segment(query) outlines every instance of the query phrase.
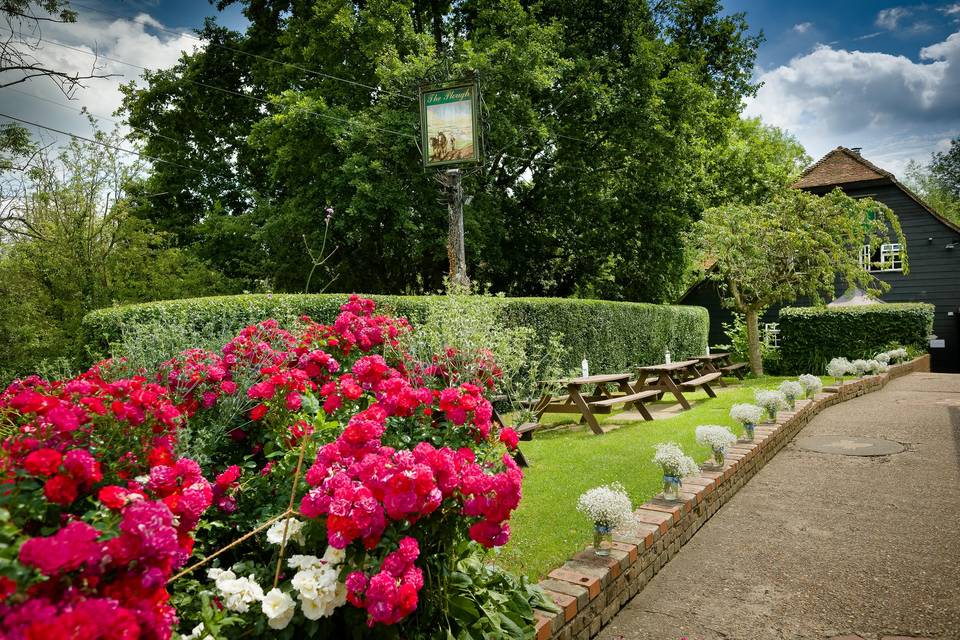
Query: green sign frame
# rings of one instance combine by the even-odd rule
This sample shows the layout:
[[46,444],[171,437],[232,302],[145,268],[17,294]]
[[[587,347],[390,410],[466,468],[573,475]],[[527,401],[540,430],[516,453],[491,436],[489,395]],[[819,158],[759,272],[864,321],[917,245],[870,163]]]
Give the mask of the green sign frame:
[[461,81],[438,85],[421,87],[419,95],[421,126],[421,145],[424,167],[429,168],[480,162],[479,103],[479,87],[477,81]]

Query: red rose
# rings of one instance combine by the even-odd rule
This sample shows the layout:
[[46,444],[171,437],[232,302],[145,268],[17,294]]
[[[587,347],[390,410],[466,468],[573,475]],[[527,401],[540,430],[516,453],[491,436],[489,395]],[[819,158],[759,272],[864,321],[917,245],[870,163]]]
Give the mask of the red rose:
[[102,504],[108,508],[117,510],[126,505],[130,492],[123,488],[115,485],[111,485],[101,488],[98,494],[98,499]]
[[5,576],[0,576],[0,602],[4,601],[16,592],[17,584],[11,579]]
[[508,427],[500,430],[499,441],[506,445],[508,449],[513,450],[518,446],[519,438],[517,432],[513,429]]
[[62,461],[62,457],[60,453],[52,449],[44,448],[30,453],[24,461],[24,468],[31,474],[47,477],[56,474]]
[[66,476],[54,476],[47,481],[44,486],[44,494],[48,501],[65,506],[69,505],[76,500],[78,492],[77,483],[72,479]]
[[251,410],[250,415],[251,420],[255,421],[259,421],[265,416],[268,411],[268,407],[263,404],[259,404]]

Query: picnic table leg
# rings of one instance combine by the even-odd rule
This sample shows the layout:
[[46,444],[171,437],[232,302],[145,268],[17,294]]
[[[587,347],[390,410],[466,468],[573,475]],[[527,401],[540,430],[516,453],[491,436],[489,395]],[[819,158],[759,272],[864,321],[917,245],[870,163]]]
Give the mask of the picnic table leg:
[[720,373],[721,377],[716,379],[720,385],[720,386],[725,388],[727,385],[722,378],[722,374],[716,366],[710,361],[706,361],[703,367],[703,370],[708,373]]
[[[650,421],[654,419],[641,400],[637,400],[625,404],[625,409],[628,408],[632,404],[638,412],[642,415],[645,420]],[[635,393],[634,389],[630,387],[629,383],[625,379],[618,382],[619,389],[625,394],[628,395]]]
[[704,383],[700,385],[709,397],[713,398],[717,397],[715,392],[712,389],[708,383]]
[[667,372],[661,372],[659,376],[659,380],[661,387],[673,394],[674,396],[684,409],[690,409],[691,405],[684,396],[671,377]]
[[568,390],[570,397],[576,405],[593,432],[598,435],[603,435],[603,432],[598,423],[589,406],[580,393],[576,385],[568,385]]

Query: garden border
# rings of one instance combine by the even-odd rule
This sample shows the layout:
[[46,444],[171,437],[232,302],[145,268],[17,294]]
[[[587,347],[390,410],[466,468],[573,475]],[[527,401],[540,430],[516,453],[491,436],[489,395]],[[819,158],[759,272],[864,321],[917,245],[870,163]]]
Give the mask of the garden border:
[[881,389],[891,380],[910,373],[930,371],[930,355],[924,355],[909,362],[892,366],[887,373],[866,377],[838,386],[828,387],[813,399],[797,401],[795,410],[779,413],[776,423],[757,426],[753,443],[737,443],[728,451],[722,471],[702,471],[699,475],[685,478],[681,502],[666,502],[656,498],[640,506],[635,512],[637,522],[627,529],[615,532],[610,556],[599,557],[588,547],[554,570],[540,583],[561,610],[557,613],[536,610],[536,640],[588,640],[594,637],[659,571],[721,506],[725,503],[817,414],[829,406]]

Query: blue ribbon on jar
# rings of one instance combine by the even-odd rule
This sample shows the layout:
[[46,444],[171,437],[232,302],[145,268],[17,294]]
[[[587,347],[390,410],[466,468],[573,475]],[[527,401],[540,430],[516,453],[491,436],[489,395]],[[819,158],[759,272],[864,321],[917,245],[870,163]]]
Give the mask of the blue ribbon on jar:
[[607,534],[612,532],[612,527],[603,525],[595,524],[595,531],[600,534]]
[[664,475],[664,481],[673,483],[678,485],[682,485],[681,477],[677,476],[668,475]]

